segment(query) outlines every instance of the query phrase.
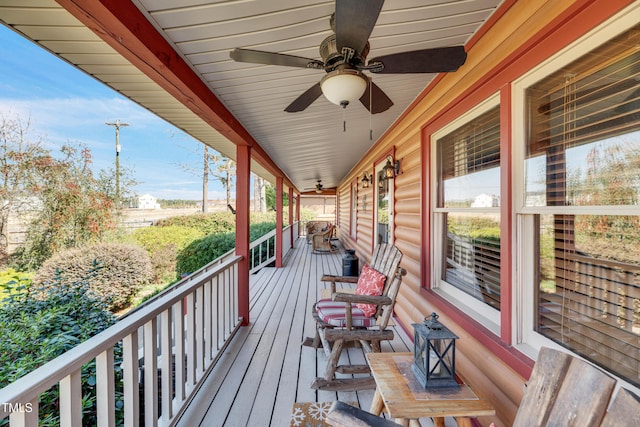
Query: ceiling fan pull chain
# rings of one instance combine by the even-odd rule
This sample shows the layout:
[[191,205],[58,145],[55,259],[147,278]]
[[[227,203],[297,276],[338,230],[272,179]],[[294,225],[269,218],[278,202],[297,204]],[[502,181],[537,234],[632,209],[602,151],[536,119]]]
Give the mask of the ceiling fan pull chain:
[[346,132],[346,119],[345,115],[346,115],[345,109],[343,109],[343,132]]
[[369,138],[371,142],[373,140],[372,127],[372,80],[373,79],[369,78],[369,115],[370,133]]

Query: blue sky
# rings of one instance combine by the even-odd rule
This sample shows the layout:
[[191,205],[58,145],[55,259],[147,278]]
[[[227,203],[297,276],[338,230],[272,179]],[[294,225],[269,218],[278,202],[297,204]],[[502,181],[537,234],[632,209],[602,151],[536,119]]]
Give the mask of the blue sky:
[[[90,148],[93,154],[95,170],[114,168],[115,154],[115,129],[104,124],[118,119],[130,125],[120,129],[120,162],[122,167],[133,171],[133,177],[140,183],[135,190],[139,195],[147,193],[161,199],[201,199],[201,179],[195,175],[184,171],[179,165],[192,165],[195,170],[201,170],[202,144],[111,89],[0,24],[0,113],[8,118],[18,117],[24,121],[30,120],[31,135],[40,138],[52,152],[58,152],[62,144],[80,142]],[[216,182],[209,182],[209,199],[224,198],[223,188]]]

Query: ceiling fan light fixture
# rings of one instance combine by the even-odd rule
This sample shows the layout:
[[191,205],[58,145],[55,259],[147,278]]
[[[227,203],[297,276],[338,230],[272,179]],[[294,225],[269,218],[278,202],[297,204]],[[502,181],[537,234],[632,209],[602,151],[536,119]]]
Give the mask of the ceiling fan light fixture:
[[337,69],[327,74],[320,82],[322,93],[331,103],[345,107],[351,102],[360,99],[365,92],[368,82],[367,77],[360,71],[352,69]]

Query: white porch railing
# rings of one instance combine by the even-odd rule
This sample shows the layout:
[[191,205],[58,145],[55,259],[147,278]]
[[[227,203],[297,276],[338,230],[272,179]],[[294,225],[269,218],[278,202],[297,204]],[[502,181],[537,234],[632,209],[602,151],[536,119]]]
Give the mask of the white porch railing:
[[[199,387],[200,382],[213,366],[243,320],[238,317],[238,263],[241,257],[235,255],[234,249],[157,295],[142,306],[123,317],[116,324],[6,387],[0,390],[0,420],[9,417],[10,426],[38,427],[38,401],[41,394],[55,386],[60,388],[60,426],[82,426],[82,397],[81,370],[83,365],[96,361],[96,388],[98,426],[114,427],[116,417],[115,408],[116,390],[114,349],[121,344],[123,356],[122,360],[124,413],[125,426],[138,426],[142,418],[147,426],[169,425],[177,419]],[[250,271],[253,272],[275,260],[275,229],[250,245]],[[296,237],[298,224],[283,229],[283,256],[291,249],[290,232]],[[139,400],[140,385],[144,388],[143,405]],[[169,353],[173,357],[162,357]]]
[[[125,426],[138,426],[142,415],[146,426],[168,425],[180,415],[206,375],[242,322],[238,315],[238,263],[242,257],[231,256],[222,263],[204,268],[197,274],[189,276],[156,299],[125,317],[109,328],[13,383],[0,390],[0,420],[9,416],[10,426],[38,427],[38,402],[40,394],[55,386],[59,386],[60,398],[59,413],[61,426],[82,426],[82,399],[81,366],[96,360],[96,390],[98,426],[114,427],[116,416],[116,390],[114,348],[122,345],[124,420]],[[144,406],[139,401],[139,386],[144,386]],[[142,373],[143,383],[138,382]]]

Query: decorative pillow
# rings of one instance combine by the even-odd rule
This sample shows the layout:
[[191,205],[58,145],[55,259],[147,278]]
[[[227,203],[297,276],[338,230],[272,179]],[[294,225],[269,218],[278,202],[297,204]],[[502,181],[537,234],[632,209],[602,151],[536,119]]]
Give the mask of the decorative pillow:
[[[380,296],[384,288],[386,276],[383,274],[365,264],[359,277],[355,294],[359,295]],[[358,303],[354,305],[365,313],[364,314],[369,317],[375,314],[377,306],[373,304]]]

